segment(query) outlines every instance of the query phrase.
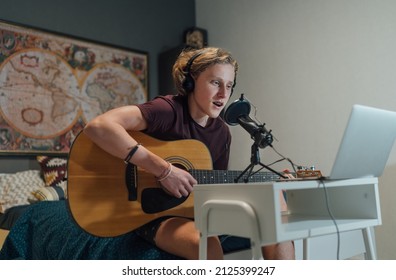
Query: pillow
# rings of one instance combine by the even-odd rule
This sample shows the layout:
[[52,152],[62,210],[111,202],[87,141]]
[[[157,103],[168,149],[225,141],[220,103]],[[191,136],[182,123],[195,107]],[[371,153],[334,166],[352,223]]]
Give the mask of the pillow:
[[66,192],[66,182],[65,182],[67,175],[67,160],[63,158],[44,156],[37,156],[37,160],[40,165],[44,180],[47,186],[52,187],[57,187],[55,186],[61,187]]
[[41,176],[40,170],[28,170],[10,174],[5,174],[0,177],[0,212],[3,213],[8,209],[15,206],[28,204],[31,199],[35,200],[31,192],[45,186],[45,183]]
[[32,192],[33,195],[37,200],[42,201],[53,201],[65,199],[65,195],[64,191],[61,187],[57,186],[53,187],[41,187],[41,188],[37,190]]

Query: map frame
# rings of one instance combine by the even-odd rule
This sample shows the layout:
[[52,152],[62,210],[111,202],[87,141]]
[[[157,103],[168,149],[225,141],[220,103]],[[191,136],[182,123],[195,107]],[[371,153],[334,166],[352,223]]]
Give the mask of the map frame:
[[[0,20],[0,155],[14,156],[35,155],[46,155],[67,156],[75,138],[87,122],[98,114],[116,107],[145,102],[148,97],[148,52],[119,46],[12,22]],[[11,79],[22,80],[22,74],[27,71],[15,71],[14,62],[27,58],[28,63],[36,58],[34,54],[42,54],[41,61],[45,58],[52,58],[54,64],[61,62],[62,66],[55,69],[62,78],[62,85],[59,79],[56,86],[48,82],[47,67],[33,74],[29,73],[31,83],[25,86],[21,83],[9,86]],[[90,106],[92,100],[86,101],[93,96],[86,97],[84,90],[88,92],[87,81],[97,81],[99,76],[104,82],[96,88],[110,81],[123,81],[104,89],[95,91],[95,98],[99,100],[107,100],[106,107]],[[75,103],[69,103],[69,119],[62,121],[63,127],[56,121],[65,109],[63,100],[71,100]],[[66,85],[72,84],[78,96],[68,96]],[[34,108],[33,96],[40,95],[40,104]],[[58,95],[58,103],[53,101],[55,87]],[[41,80],[46,80],[46,90],[39,90],[43,87]],[[114,92],[118,90],[122,98],[118,98]],[[49,111],[53,118],[45,118]],[[51,104],[51,109],[42,109],[49,106],[43,104]],[[109,96],[115,96],[110,103]],[[44,128],[53,127],[53,131]],[[25,116],[20,121],[19,115]],[[25,67],[32,66],[24,63]],[[61,127],[57,132],[57,126]]]

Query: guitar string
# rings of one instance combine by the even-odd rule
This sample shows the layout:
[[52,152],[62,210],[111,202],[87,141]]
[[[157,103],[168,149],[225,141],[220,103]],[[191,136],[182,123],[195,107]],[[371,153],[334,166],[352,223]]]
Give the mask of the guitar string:
[[[198,178],[199,183],[217,183],[224,182],[222,183],[230,182],[234,182],[234,179],[240,175],[241,171],[233,170],[207,170],[193,169],[189,171],[193,175]],[[270,181],[279,178],[271,172],[258,173],[262,168],[249,175],[249,180],[256,182]]]

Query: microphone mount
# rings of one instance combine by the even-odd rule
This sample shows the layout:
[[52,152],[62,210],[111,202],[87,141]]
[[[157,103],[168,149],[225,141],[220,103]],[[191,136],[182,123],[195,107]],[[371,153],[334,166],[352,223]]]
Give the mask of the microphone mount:
[[264,148],[271,145],[273,141],[273,136],[271,135],[271,131],[269,131],[265,128],[265,124],[259,124],[255,121],[249,116],[251,110],[251,106],[249,101],[244,98],[244,94],[242,93],[239,99],[230,104],[225,112],[224,117],[226,123],[233,126],[238,124],[242,126],[250,135],[259,148]]
[[[251,108],[250,103],[244,98],[244,94],[242,93],[240,98],[229,105],[225,112],[224,117],[226,123],[233,126],[238,124],[242,126],[250,135],[254,142],[251,148],[251,152],[250,165],[233,181],[238,182],[241,177],[247,172],[248,172],[247,176],[244,178],[244,182],[247,183],[249,179],[249,177],[260,171],[263,167],[283,178],[288,178],[264,164],[260,162],[259,148],[263,149],[268,146],[272,146],[273,138],[271,131],[269,131],[265,128],[265,124],[259,124],[256,122],[249,116]],[[253,168],[257,165],[260,165],[262,168],[257,171],[253,172]]]
[[248,131],[251,137],[259,148],[264,148],[271,145],[273,141],[273,137],[271,133],[272,130],[268,131],[265,127],[265,124],[260,124],[262,125],[257,124],[253,119],[246,115],[247,116],[242,116],[238,117],[238,123],[247,131]]

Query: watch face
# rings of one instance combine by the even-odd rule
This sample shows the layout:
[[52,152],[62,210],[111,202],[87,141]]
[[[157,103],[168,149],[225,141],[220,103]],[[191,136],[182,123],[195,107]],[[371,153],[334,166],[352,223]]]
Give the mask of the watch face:
[[207,46],[207,34],[206,30],[198,28],[191,28],[187,30],[186,30],[184,38],[185,40],[185,44],[190,47],[197,48],[202,48],[206,46]]

